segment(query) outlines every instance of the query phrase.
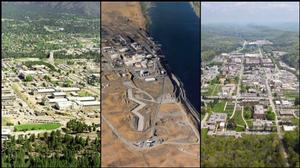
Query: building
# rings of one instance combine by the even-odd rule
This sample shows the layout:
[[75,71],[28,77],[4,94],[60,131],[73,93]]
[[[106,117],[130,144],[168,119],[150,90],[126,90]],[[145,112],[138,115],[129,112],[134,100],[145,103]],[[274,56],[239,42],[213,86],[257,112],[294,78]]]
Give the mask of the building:
[[76,101],[77,104],[82,108],[87,108],[85,107],[100,109],[100,101]]
[[54,92],[53,94],[52,92],[52,97],[57,98],[65,98],[66,97],[66,93],[64,92]]
[[2,140],[4,140],[8,139],[8,138],[11,134],[11,129],[8,127],[3,127],[1,130]]
[[139,54],[135,54],[135,55],[130,56],[132,57],[124,57],[124,64],[127,66],[132,66],[137,63],[142,61],[145,57],[145,55]]
[[91,96],[86,96],[84,97],[68,97],[66,98],[70,101],[82,101],[80,102],[85,101],[94,101],[95,99],[95,97]]
[[36,95],[37,94],[43,94],[50,95],[55,92],[55,89],[51,88],[37,88],[39,89],[35,89],[31,92]]
[[297,126],[293,126],[283,125],[283,130],[286,131],[293,131],[296,127]]
[[272,121],[257,119],[253,121],[253,123],[252,130],[259,131],[272,131],[272,127],[273,125]]
[[80,88],[66,87],[60,87],[56,88],[56,91],[65,92],[75,92],[80,91]]
[[37,74],[37,71],[30,70],[24,71],[25,70],[20,70],[18,76],[25,79],[26,76],[31,75],[32,76]]
[[265,114],[264,107],[261,105],[255,105],[254,108],[253,118],[256,119],[265,119]]
[[75,107],[74,105],[76,105],[74,102],[66,101],[59,102],[61,101],[57,102],[55,102],[55,107],[60,110],[64,110],[76,108]]
[[293,104],[287,100],[281,100],[281,107],[286,107],[284,108],[289,107]]
[[150,78],[145,78],[146,83],[147,82],[156,81],[156,78],[152,78],[154,77]]
[[219,128],[219,129],[223,130],[225,127],[226,120],[227,118],[227,114],[225,113],[212,113],[209,118],[207,122],[207,126],[209,130],[214,130]]
[[43,102],[44,105],[52,105],[58,102],[65,102],[69,100],[65,98],[44,98],[42,102]]
[[282,109],[279,111],[280,115],[289,116],[293,116],[294,110],[292,109]]

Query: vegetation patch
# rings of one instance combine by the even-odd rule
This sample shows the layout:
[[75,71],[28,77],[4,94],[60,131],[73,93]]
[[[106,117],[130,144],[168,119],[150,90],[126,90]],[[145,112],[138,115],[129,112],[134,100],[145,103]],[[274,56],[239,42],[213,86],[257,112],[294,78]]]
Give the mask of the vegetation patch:
[[22,131],[37,130],[51,130],[59,128],[61,125],[58,123],[43,123],[41,124],[26,124],[16,125],[15,127],[15,131]]
[[276,134],[264,135],[244,135],[240,138],[238,138],[227,136],[226,137],[218,136],[217,138],[212,136],[203,136],[201,131],[201,167],[283,167],[285,162],[282,156],[279,151],[280,142]]
[[42,61],[27,61],[23,63],[24,65],[28,67],[32,67],[34,65],[43,65],[47,66],[50,70],[55,71],[56,71],[56,69],[52,64]]

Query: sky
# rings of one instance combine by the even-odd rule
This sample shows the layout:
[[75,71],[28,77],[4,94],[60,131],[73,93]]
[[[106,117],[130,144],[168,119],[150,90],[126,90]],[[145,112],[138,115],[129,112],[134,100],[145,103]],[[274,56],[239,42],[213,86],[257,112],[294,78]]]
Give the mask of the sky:
[[212,23],[226,23],[247,24],[252,23],[257,24],[280,23],[285,23],[289,22],[294,23],[299,23],[299,2],[201,2],[201,21],[203,24]]

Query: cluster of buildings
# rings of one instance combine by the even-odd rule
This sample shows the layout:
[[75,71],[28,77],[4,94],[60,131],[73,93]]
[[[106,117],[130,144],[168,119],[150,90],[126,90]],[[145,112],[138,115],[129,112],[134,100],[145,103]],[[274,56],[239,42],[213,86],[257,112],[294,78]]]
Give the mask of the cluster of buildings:
[[45,105],[51,105],[55,107],[60,110],[77,109],[88,107],[100,108],[100,101],[96,100],[96,97],[92,96],[86,96],[80,97],[77,92],[79,92],[81,88],[65,87],[57,87],[55,88],[36,88],[31,91],[32,94],[35,95],[35,100],[36,98],[37,102]]
[[[276,130],[275,122],[267,119],[266,115],[267,111],[266,108],[271,107],[270,102],[271,100],[275,105],[275,111],[281,124],[283,131],[290,131],[296,128],[298,126],[293,126],[289,119],[299,116],[299,109],[294,104],[295,99],[285,93],[299,93],[299,83],[297,77],[292,73],[286,70],[279,69],[270,57],[270,53],[265,53],[264,51],[260,51],[259,47],[262,45],[269,45],[273,43],[264,39],[246,43],[245,45],[250,45],[252,51],[245,53],[234,52],[228,53],[222,53],[214,58],[212,66],[205,65],[200,69],[204,72],[201,81],[202,90],[212,90],[212,88],[218,92],[217,96],[212,95],[204,96],[202,98],[203,103],[209,103],[216,99],[225,101],[236,105],[235,112],[237,107],[244,106],[251,107],[251,118],[246,120],[250,121],[244,128],[245,133],[259,133],[263,132],[265,133]],[[237,136],[235,131],[227,134],[226,125],[227,127],[227,113],[213,111],[205,123],[205,128],[208,128],[210,135],[232,135]],[[235,78],[239,80],[232,83],[224,82],[224,81]],[[218,79],[218,83],[211,87],[211,81]],[[277,54],[285,55],[286,53],[277,52]],[[270,99],[270,94],[272,94],[273,99]]]
[[125,71],[129,71],[132,74],[134,78],[141,79],[147,82],[159,80],[166,73],[164,69],[160,63],[160,59],[161,59],[158,55],[158,50],[155,49],[155,44],[148,38],[146,38],[146,42],[151,44],[151,47],[149,47],[149,44],[145,45],[140,44],[128,35],[127,36],[119,35],[112,37],[112,41],[107,41],[102,48],[102,53],[106,55],[110,59],[109,61],[114,70],[116,70],[123,74],[128,73]]
[[219,130],[223,131],[225,128],[227,120],[227,114],[225,113],[215,113],[213,112],[210,116],[207,122],[206,123],[206,127],[210,130],[215,131]]

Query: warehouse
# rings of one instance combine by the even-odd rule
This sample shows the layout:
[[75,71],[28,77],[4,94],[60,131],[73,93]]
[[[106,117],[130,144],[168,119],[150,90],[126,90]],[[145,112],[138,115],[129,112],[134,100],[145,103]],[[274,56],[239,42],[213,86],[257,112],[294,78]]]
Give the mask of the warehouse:
[[64,92],[54,92],[53,94],[52,92],[52,97],[55,98],[65,98],[66,97],[66,93]]
[[71,108],[73,107],[74,103],[69,101],[64,101],[60,102],[59,100],[59,102],[55,102],[55,107],[60,110],[72,109]]
[[43,104],[46,105],[51,105],[56,103],[57,102],[64,102],[69,101],[65,98],[46,98],[43,100]]
[[47,89],[49,88],[43,88],[39,89],[35,89],[32,91],[34,95],[35,94],[51,94],[56,91],[54,90],[56,89],[51,88]]
[[94,101],[95,99],[95,97],[91,96],[88,96],[84,97],[68,97],[66,98],[70,101]]
[[100,108],[100,101],[85,101],[79,102],[81,101],[76,101],[77,104],[83,108],[86,107]]
[[61,88],[56,88],[56,91],[65,92],[73,92],[80,91],[80,88],[64,87],[59,87]]

